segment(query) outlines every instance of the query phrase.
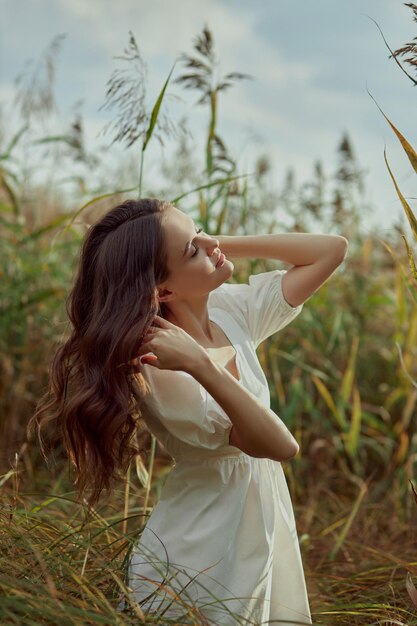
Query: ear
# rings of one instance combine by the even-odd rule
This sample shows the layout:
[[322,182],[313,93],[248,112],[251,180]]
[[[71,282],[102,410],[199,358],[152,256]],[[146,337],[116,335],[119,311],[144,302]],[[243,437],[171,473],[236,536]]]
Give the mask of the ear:
[[158,298],[160,302],[166,302],[171,300],[174,296],[173,292],[171,290],[167,289],[160,289],[158,292]]

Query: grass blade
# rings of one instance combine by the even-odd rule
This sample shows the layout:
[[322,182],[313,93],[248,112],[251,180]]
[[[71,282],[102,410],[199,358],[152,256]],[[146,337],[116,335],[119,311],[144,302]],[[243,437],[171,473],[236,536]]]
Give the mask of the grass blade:
[[407,217],[411,227],[415,239],[417,242],[417,220],[412,211],[410,207],[402,194],[393,175],[388,162],[386,155],[386,151],[384,148],[384,158],[390,175],[396,190],[399,198],[402,204]]
[[174,64],[169,74],[154,106],[152,111],[151,116],[150,122],[142,148],[142,152],[144,152],[151,137],[156,124],[159,112],[166,89],[175,66],[176,62]]
[[367,492],[367,483],[362,483],[359,493],[355,501],[351,511],[343,528],[334,546],[329,555],[329,560],[333,560],[342,546],[358,511],[363,498]]
[[183,198],[191,194],[201,190],[210,188],[217,185],[222,185],[231,181],[236,180],[240,178],[245,178],[254,174],[242,174],[244,175],[239,175],[225,178],[221,179],[217,179],[209,183],[200,186],[190,190],[176,197],[169,202],[174,203],[179,201]]
[[119,190],[103,194],[102,194],[91,199],[74,212],[70,213],[68,217],[72,217],[70,221],[65,227],[60,234],[62,235],[71,227],[75,220],[86,208],[99,201],[117,194],[128,193],[136,190],[136,188],[130,188],[123,190]]
[[359,391],[356,386],[353,389],[353,402],[350,431],[347,436],[346,447],[347,452],[349,453],[352,459],[356,459],[358,450],[360,438],[362,416],[361,401]]
[[394,125],[385,114],[374,98],[371,96],[380,111],[393,130],[400,142],[409,159],[410,162],[415,172],[417,173],[417,154],[411,145],[401,133]]

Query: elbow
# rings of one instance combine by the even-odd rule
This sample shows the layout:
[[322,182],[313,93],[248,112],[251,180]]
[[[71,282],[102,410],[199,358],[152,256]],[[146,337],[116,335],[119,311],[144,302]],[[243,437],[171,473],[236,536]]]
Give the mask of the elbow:
[[294,441],[294,446],[290,449],[289,454],[284,457],[281,456],[280,461],[288,461],[297,455],[300,449],[300,448],[297,442]]
[[349,244],[348,240],[344,237],[340,235],[335,235],[335,236],[337,240],[336,252],[335,253],[339,262],[339,265],[344,260],[347,254],[348,250]]
[[337,235],[332,235],[332,245],[327,251],[323,259],[323,266],[325,266],[329,272],[329,274],[333,273],[342,263],[346,257],[348,250],[348,243],[347,239],[341,236]]
[[229,444],[240,449],[241,451],[250,456],[257,458],[269,458],[278,462],[290,460],[292,458],[298,453],[300,448],[295,438],[291,435],[284,445],[281,438],[274,443],[271,437],[266,447],[265,442],[260,445],[253,445],[253,441],[249,444],[242,439],[237,429],[233,426],[232,426],[229,437]]
[[285,461],[289,461],[293,458],[299,453],[300,449],[300,448],[298,445],[297,448],[294,452],[284,459],[281,460]]
[[244,450],[247,454],[254,457],[269,458],[272,460],[279,462],[288,461],[292,458],[298,453],[300,449],[298,443],[294,440],[286,447],[284,452],[281,445],[281,451],[277,452],[278,448],[276,447],[269,451],[265,449],[261,451],[252,449],[254,448]]

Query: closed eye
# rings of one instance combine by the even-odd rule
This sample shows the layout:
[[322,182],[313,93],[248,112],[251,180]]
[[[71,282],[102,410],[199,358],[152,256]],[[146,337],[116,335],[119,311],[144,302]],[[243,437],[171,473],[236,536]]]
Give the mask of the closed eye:
[[[193,244],[195,248],[195,252],[191,255],[193,257],[197,255],[199,250],[199,246],[197,246],[194,244]],[[197,234],[201,232],[204,229],[200,228],[196,231]]]

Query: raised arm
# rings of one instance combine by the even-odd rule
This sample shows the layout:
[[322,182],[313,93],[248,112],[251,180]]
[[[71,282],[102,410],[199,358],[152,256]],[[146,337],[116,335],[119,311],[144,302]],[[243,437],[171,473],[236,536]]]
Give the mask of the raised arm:
[[271,410],[259,402],[257,398],[242,386],[228,370],[214,362],[210,357],[209,353],[181,328],[159,316],[155,316],[154,324],[148,331],[142,342],[138,355],[143,364],[159,369],[182,370],[194,377],[218,403],[232,422],[232,427],[229,437],[229,443],[254,457],[264,457],[279,461],[290,459],[298,452],[299,446],[280,418]]
[[228,370],[216,363],[207,355],[191,366],[187,370],[208,392],[224,410],[233,424],[230,434],[229,443],[251,456],[267,458],[277,461],[285,461],[296,455],[299,450],[297,442],[280,418],[270,409],[261,404],[254,395],[244,388]]
[[282,287],[285,299],[291,306],[295,307],[304,302],[332,275],[345,258],[348,250],[348,242],[346,238],[339,235],[301,232],[257,235],[235,236],[219,235],[218,239],[221,251],[228,257],[233,258],[262,259],[271,259],[280,260],[293,265],[288,271],[283,280]]

